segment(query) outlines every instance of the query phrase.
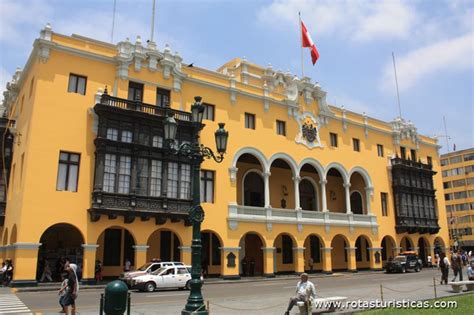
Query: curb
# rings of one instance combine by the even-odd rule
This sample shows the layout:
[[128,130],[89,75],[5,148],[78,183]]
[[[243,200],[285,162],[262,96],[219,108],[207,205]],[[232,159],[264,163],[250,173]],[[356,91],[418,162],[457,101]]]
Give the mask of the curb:
[[[297,275],[289,275],[287,276],[276,276],[273,278],[245,278],[237,280],[225,280],[218,278],[210,278],[204,281],[204,285],[217,285],[229,283],[241,283],[264,282],[278,281],[291,280],[296,280],[301,277]],[[315,274],[309,274],[309,279],[313,279],[333,277],[342,277],[348,275],[353,276],[375,274],[380,274],[384,271],[362,271],[357,273],[347,272],[343,272],[328,274],[317,273]],[[39,292],[57,291],[60,285],[58,282],[58,286],[44,286],[15,288],[11,288],[12,292],[16,293]],[[102,284],[98,285],[84,285],[80,286],[80,290],[104,290],[107,284]]]

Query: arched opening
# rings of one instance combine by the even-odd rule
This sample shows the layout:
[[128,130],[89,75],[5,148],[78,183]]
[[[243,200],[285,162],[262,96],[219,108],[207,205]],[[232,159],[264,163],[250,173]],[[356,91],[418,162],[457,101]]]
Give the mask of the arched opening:
[[361,194],[357,191],[352,191],[350,196],[351,210],[354,214],[364,214],[363,205],[363,199]]
[[344,178],[340,171],[335,168],[332,168],[328,170],[326,178],[327,180],[326,189],[326,193],[327,207],[330,212],[345,213],[347,212],[346,209],[345,197]]
[[[38,256],[36,278],[38,280],[47,281],[51,280],[45,275],[50,274],[53,281],[61,281],[61,274],[65,271],[64,266],[66,259],[78,266],[78,270],[81,271],[83,263],[83,253],[82,244],[84,244],[84,240],[82,234],[79,229],[72,225],[64,223],[60,223],[49,227],[42,235],[39,241],[42,245],[39,247]],[[80,272],[78,272],[78,276],[80,276]],[[43,273],[46,273],[43,278]]]
[[382,240],[381,245],[382,251],[381,249],[382,255],[382,260],[383,264],[384,264],[391,259],[392,259],[397,255],[396,250],[396,244],[394,240],[391,236],[385,236]]
[[429,244],[427,240],[423,237],[420,237],[418,241],[418,255],[422,262],[424,266],[428,266],[428,261],[427,257],[430,255],[429,250]]
[[11,244],[15,244],[17,241],[17,228],[16,224],[14,224],[12,230],[10,238],[10,242]]
[[370,246],[370,241],[367,236],[360,235],[356,240],[355,246],[356,248],[355,254],[356,256],[356,269],[359,270],[369,269],[370,267],[370,254],[369,250]]
[[270,203],[274,208],[293,209],[295,208],[294,189],[293,174],[292,169],[289,163],[282,159],[275,159],[270,166],[270,174],[271,172],[270,181]]
[[246,174],[244,181],[244,200],[243,204],[247,206],[262,207],[264,206],[264,184],[262,176],[256,172],[253,171]]
[[134,238],[130,231],[121,227],[111,227],[104,230],[100,235],[97,242],[98,246],[96,258],[101,261],[103,266],[103,276],[109,277],[110,276],[119,276],[123,269],[126,260],[129,260],[133,270],[135,267],[135,251],[133,247],[136,243]]
[[304,249],[305,271],[309,273],[319,272],[322,271],[323,265],[323,260],[324,258],[322,250],[324,248],[324,244],[321,238],[318,235],[312,234],[305,238]]
[[311,181],[307,179],[303,179],[299,184],[300,203],[300,207],[304,210],[315,211],[317,210],[318,201],[317,203],[317,196],[315,187]]
[[[320,195],[320,180],[321,182],[320,170],[313,165],[318,165],[316,161],[309,161],[301,165],[299,174],[302,180],[301,180],[299,188],[300,194],[300,207],[304,210],[313,210],[320,211],[322,207]],[[312,186],[314,193],[311,190],[308,184],[308,181]],[[303,181],[307,187],[302,187]],[[310,199],[310,204],[304,199]],[[302,191],[308,191],[308,193],[302,193]],[[313,193],[315,197],[311,197],[311,193]],[[310,165],[309,163],[314,163]]]
[[369,185],[369,184],[365,178],[361,173],[364,170],[352,170],[350,178],[350,184],[351,196],[350,194],[351,211],[355,214],[367,214],[368,205],[366,204],[370,201],[367,200],[365,192]]
[[349,247],[349,243],[347,239],[342,235],[338,234],[332,239],[331,244],[332,249],[331,254],[332,270],[335,271],[348,270],[348,252],[347,248]]
[[249,153],[244,153],[237,159],[236,166],[238,170],[237,175],[237,202],[242,205],[262,207],[264,206],[264,197],[265,199],[263,175],[264,169],[262,164],[263,162],[253,154]]
[[209,231],[205,231],[201,233],[202,248],[201,251],[201,258],[202,262],[201,264],[203,271],[203,277],[212,276],[216,276],[220,275],[221,271],[221,250],[222,244],[218,236],[215,232]]
[[153,232],[148,239],[147,244],[149,247],[147,251],[147,261],[149,262],[155,259],[159,259],[162,261],[181,261],[181,242],[177,234],[172,231],[164,229],[160,229]]
[[241,258],[240,267],[240,275],[248,277],[249,276],[258,276],[263,275],[264,258],[263,251],[264,244],[261,237],[257,233],[249,232],[243,236],[240,240],[239,246],[241,247],[240,260]]
[[294,252],[293,248],[295,247],[295,243],[290,235],[285,233],[282,233],[277,236],[274,242],[274,246],[276,249],[276,264],[275,273],[282,274],[292,273],[295,272],[295,261]]
[[405,236],[401,239],[400,243],[400,247],[401,251],[413,251],[414,249],[414,244],[410,237],[406,236]]

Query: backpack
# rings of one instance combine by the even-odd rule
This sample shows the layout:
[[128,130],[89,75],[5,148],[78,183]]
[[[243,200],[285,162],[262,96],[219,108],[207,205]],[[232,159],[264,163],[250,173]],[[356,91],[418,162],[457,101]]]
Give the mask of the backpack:
[[445,261],[444,263],[444,258],[445,257],[441,258],[439,264],[440,268],[445,268],[446,266]]

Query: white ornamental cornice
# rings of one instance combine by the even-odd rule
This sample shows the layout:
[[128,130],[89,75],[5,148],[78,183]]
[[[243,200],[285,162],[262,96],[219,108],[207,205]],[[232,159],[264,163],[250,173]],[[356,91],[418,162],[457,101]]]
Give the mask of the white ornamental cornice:
[[150,71],[154,72],[158,70],[158,62],[163,58],[163,54],[157,50],[157,47],[155,42],[151,41],[149,41],[147,45],[147,49],[146,54],[148,58],[148,67]]
[[146,52],[146,48],[142,46],[142,41],[140,36],[137,36],[136,41],[134,46],[133,57],[135,61],[134,65],[135,67],[135,71],[140,71],[142,66],[142,62],[147,58]]
[[120,79],[124,80],[128,78],[129,74],[128,73],[129,66],[133,59],[133,54],[134,46],[130,42],[127,37],[126,40],[122,41],[117,44],[117,56],[114,57],[117,63],[117,75]]
[[417,128],[415,126],[411,121],[407,121],[400,117],[398,117],[391,122],[392,130],[392,135],[394,144],[399,145],[401,140],[407,139],[411,141],[415,144],[418,149],[420,139],[417,132]]

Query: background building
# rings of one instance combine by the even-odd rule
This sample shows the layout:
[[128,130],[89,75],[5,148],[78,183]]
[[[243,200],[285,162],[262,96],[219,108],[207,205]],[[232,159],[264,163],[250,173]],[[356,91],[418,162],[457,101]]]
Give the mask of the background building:
[[190,262],[191,229],[187,219],[191,193],[191,177],[189,161],[167,155],[163,147],[163,120],[170,112],[178,122],[178,143],[185,143],[190,138],[189,111],[196,95],[202,96],[206,109],[202,143],[212,147],[217,122],[225,122],[230,135],[226,158],[222,164],[204,162],[201,177],[201,197],[206,216],[203,225],[203,263],[208,274],[230,278],[244,276],[313,271],[329,273],[336,270],[380,269],[385,260],[403,250],[417,250],[423,259],[437,251],[444,251],[449,238],[436,140],[418,134],[416,127],[400,117],[391,122],[385,122],[327,104],[325,91],[308,79],[253,64],[244,59],[233,59],[214,72],[183,63],[181,57],[167,46],[161,52],[152,41],[145,46],[138,37],[134,44],[127,40],[114,45],[75,35],[67,36],[55,33],[48,24],[42,31],[23,70],[19,70],[7,87],[4,104],[9,130],[14,137],[11,143],[13,154],[5,220],[0,232],[1,255],[15,260],[15,285],[35,283],[46,261],[56,267],[59,257],[66,257],[82,266],[84,280],[93,279],[95,259],[103,261],[105,275],[118,276],[128,258],[136,268],[154,258]]
[[474,236],[473,232],[474,228],[474,148],[452,152],[447,154],[441,155],[441,162],[443,181],[444,195],[448,217],[450,241],[451,246],[457,247],[461,247],[467,250],[474,250]]

